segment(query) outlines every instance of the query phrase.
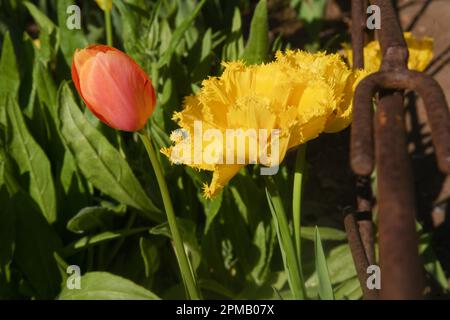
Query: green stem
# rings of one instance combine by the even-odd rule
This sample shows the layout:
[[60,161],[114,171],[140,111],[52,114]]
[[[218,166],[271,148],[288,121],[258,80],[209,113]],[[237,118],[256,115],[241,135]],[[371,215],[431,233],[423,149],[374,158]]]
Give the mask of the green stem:
[[192,267],[187,257],[177,223],[175,214],[173,208],[168,189],[161,166],[156,153],[148,135],[142,131],[139,135],[147,151],[150,160],[156,175],[164,205],[169,226],[172,237],[175,250],[182,277],[189,297],[192,299],[197,300],[201,299],[201,294],[196,281]]
[[104,11],[105,21],[106,37],[106,41],[108,46],[113,46],[112,26],[111,19],[111,11],[106,11],[108,10]]
[[301,258],[301,210],[303,190],[302,189],[303,180],[305,173],[305,166],[306,144],[301,144],[297,150],[296,163],[294,175],[293,190],[293,200],[292,204],[293,212],[294,234],[295,243],[297,256],[299,261],[300,271],[302,271],[301,264],[302,259]]
[[287,273],[289,285],[294,299],[302,300],[306,298],[306,291],[302,274],[299,265],[294,244],[290,233],[288,221],[285,212],[281,197],[273,180],[272,177],[266,177],[266,193],[271,211],[276,225],[278,239],[283,259],[285,271]]

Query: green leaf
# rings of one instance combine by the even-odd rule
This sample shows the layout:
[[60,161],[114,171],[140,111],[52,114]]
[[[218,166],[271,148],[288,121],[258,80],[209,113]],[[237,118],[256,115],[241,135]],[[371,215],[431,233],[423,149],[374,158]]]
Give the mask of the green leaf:
[[17,219],[16,230],[16,243],[14,257],[14,261],[30,283],[37,299],[53,299],[60,289],[61,278],[53,254],[61,249],[61,242],[57,235],[44,218],[35,207],[33,202],[28,195],[18,192],[12,200],[14,204],[14,210],[9,214],[15,214]]
[[[200,247],[198,243],[196,235],[195,226],[193,222],[185,219],[177,218],[177,222],[181,236],[186,247],[187,247],[188,253],[192,261],[192,266],[195,271],[199,266],[202,258],[201,253]],[[172,237],[168,223],[165,222],[150,229],[150,234],[157,235],[163,235],[171,239]]]
[[210,227],[215,218],[218,214],[222,205],[223,192],[220,192],[218,195],[211,199],[206,199],[203,201],[204,209],[206,216],[206,220],[205,225],[204,234],[208,233]]
[[[31,2],[25,1],[23,3],[39,27],[39,48],[35,47],[36,55],[39,61],[46,63],[50,61],[55,59],[56,55],[59,45],[59,28],[48,18],[44,12],[43,12]],[[39,83],[34,82],[34,86]]]
[[281,197],[272,178],[270,177],[266,177],[266,194],[270,209],[276,228],[278,239],[283,261],[284,268],[288,276],[288,280],[291,291],[295,299],[305,299],[305,290],[301,265],[299,265],[299,259],[297,258],[295,249],[290,232],[288,223]]
[[335,297],[337,300],[341,300],[346,299],[353,300],[360,299],[362,296],[362,292],[360,284],[358,277],[354,277],[350,279],[345,281],[336,288]]
[[153,241],[144,237],[141,237],[139,242],[141,255],[143,259],[145,267],[145,274],[147,278],[155,274],[158,269],[160,265],[160,261],[158,253],[157,247]]
[[320,47],[320,36],[319,34],[322,28],[323,24],[324,17],[328,0],[311,0],[307,1],[301,1],[299,14],[298,15],[299,19],[303,22],[306,33],[308,38],[308,42],[306,45],[306,49],[310,51],[317,51]]
[[[57,3],[57,11],[59,30],[59,40],[61,51],[62,51],[68,65],[70,66],[72,63],[72,59],[74,54],[77,49],[85,48],[88,44],[87,40],[84,35],[82,29],[72,29],[72,30],[67,27],[67,22],[72,19],[76,19],[76,12],[67,13],[68,8],[73,5],[75,5],[75,2],[71,0],[58,0]],[[81,15],[78,19],[82,19]]]
[[328,241],[343,241],[347,239],[346,233],[344,231],[337,229],[326,227],[302,227],[301,230],[301,237],[308,240],[314,241],[315,237],[315,229],[318,228],[320,232],[321,240]]
[[70,90],[67,84],[63,84],[58,93],[59,111],[61,122],[61,132],[75,159],[78,166],[88,181],[101,191],[123,203],[129,205],[142,211],[146,217],[160,223],[163,219],[161,212],[152,202],[146,194],[126,161],[114,147],[109,143],[107,139],[94,128],[85,117],[78,107]]
[[5,185],[10,195],[14,194],[20,190],[19,182],[17,180],[17,175],[15,171],[15,167],[12,160],[9,155],[5,153],[5,146],[1,144],[4,143],[3,142],[0,136],[0,186]]
[[36,201],[45,217],[49,223],[55,222],[57,218],[56,207],[56,198],[52,175],[50,162],[46,155],[41,148],[36,142],[29,132],[25,124],[23,116],[17,102],[8,98],[7,107],[8,118],[11,124],[11,131],[12,138],[9,145],[9,151],[18,164],[21,174],[29,173],[29,191],[32,198]]
[[256,184],[255,182],[245,169],[243,169],[235,176],[230,184],[230,189],[235,203],[240,213],[247,224],[251,227],[256,228],[261,219],[260,212],[267,210],[267,206],[263,206],[265,203],[265,198],[264,194]]
[[54,81],[51,76],[47,67],[40,61],[36,61],[33,72],[33,80],[36,87],[38,97],[41,102],[46,105],[50,114],[53,118],[56,125],[60,124],[57,111],[57,88]]
[[244,53],[243,57],[244,61],[248,64],[258,64],[266,61],[268,57],[269,50],[268,25],[268,16],[267,5],[266,0],[261,0],[258,4],[255,9],[253,17],[251,22],[250,33]]
[[138,227],[140,228],[117,230],[119,231],[108,231],[97,234],[93,236],[87,236],[83,237],[76,241],[64,247],[63,254],[64,257],[69,256],[75,253],[80,250],[97,245],[101,243],[109,241],[123,237],[129,236],[149,230],[148,227]]
[[172,35],[170,41],[168,48],[165,52],[161,57],[158,63],[158,67],[160,68],[167,64],[178,47],[179,43],[183,38],[186,32],[189,28],[199,13],[204,4],[206,0],[201,0],[197,5],[188,18],[183,21],[183,23],[178,26]]
[[160,299],[157,295],[127,279],[121,277],[107,272],[88,272],[81,277],[81,289],[75,290],[71,290],[64,287],[58,298],[61,300],[156,300]]
[[273,223],[269,224],[265,227],[263,222],[260,222],[257,227],[254,236],[253,244],[259,249],[259,255],[258,260],[254,267],[252,271],[252,275],[257,285],[262,285],[265,281],[270,271],[270,266],[276,241],[275,227]]
[[328,0],[310,0],[306,1],[302,1],[301,4],[299,14],[299,18],[304,21],[306,21],[310,23],[316,20],[318,20],[323,19],[325,12],[326,7]]
[[[211,66],[213,57],[212,54],[213,53],[212,46],[212,30],[209,28],[205,33],[201,42],[199,41],[196,48],[190,51],[190,56],[189,67],[192,71],[192,74],[190,82],[193,83],[200,81],[207,77]],[[200,53],[197,52],[200,51]]]
[[124,1],[120,0],[114,2],[114,6],[118,9],[121,19],[121,32],[123,40],[123,45],[125,50],[133,59],[137,61],[139,65],[145,69],[146,65],[146,60],[149,60],[147,54],[151,48],[147,47],[146,38],[152,38],[153,34],[150,29],[151,24],[148,18],[148,12],[152,12],[152,16],[157,14],[159,3],[151,11],[150,2],[138,1]]
[[54,23],[38,8],[32,3],[28,1],[24,1],[23,3],[24,5],[28,10],[33,18],[39,26],[41,30],[47,33],[51,33],[56,27]]
[[20,77],[17,65],[16,57],[12,41],[9,32],[7,32],[3,40],[2,51],[0,61],[0,125],[6,125],[6,104],[7,96],[16,97],[19,89],[20,81]]
[[12,202],[10,198],[10,195],[5,185],[0,185],[0,201],[2,208],[0,211],[0,278],[5,275],[5,273],[11,262],[13,256],[15,243],[16,221],[16,215],[12,209]]
[[223,48],[222,59],[224,61],[232,61],[236,60],[240,58],[244,51],[244,42],[242,34],[242,26],[241,13],[238,6],[234,10],[232,23],[231,30],[227,38]]
[[440,285],[443,289],[448,290],[449,286],[447,278],[439,260],[437,258],[434,252],[431,244],[432,238],[429,233],[424,233],[420,235],[419,244],[419,252],[424,263],[424,266],[426,270]]
[[318,276],[318,291],[319,295],[322,300],[334,300],[334,295],[330,277],[327,264],[326,258],[323,249],[319,230],[316,226],[315,233],[315,261],[316,269]]
[[113,217],[119,215],[119,214],[107,208],[99,206],[92,207],[86,207],[81,210],[73,217],[68,221],[67,225],[67,229],[75,233],[88,233],[93,231],[99,228],[106,226],[109,220]]
[[[348,244],[342,244],[332,249],[327,259],[327,265],[331,280],[333,285],[343,282],[352,278],[356,276],[356,270],[354,266],[353,260],[350,249]],[[314,287],[318,285],[317,271],[306,281],[307,287]]]

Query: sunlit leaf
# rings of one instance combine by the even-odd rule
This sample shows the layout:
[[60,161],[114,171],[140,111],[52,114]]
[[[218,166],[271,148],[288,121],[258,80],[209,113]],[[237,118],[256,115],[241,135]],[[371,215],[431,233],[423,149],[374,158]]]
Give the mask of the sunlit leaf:
[[64,287],[64,288],[58,297],[59,300],[156,300],[160,298],[150,291],[140,286],[129,280],[107,272],[89,272],[81,277],[81,289],[73,290]]
[[93,127],[85,117],[75,102],[67,83],[60,88],[59,95],[59,111],[61,122],[61,131],[76,161],[77,165],[88,181],[101,191],[123,203],[134,207],[138,209],[148,218],[157,221],[162,221],[162,215],[159,210],[152,202],[145,192],[126,161],[114,147],[110,144],[106,138]]

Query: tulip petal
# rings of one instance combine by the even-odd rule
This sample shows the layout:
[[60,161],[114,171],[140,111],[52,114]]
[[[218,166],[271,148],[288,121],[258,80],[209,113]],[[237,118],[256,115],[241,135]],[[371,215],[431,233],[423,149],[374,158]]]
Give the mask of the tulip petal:
[[79,71],[80,87],[82,95],[91,111],[97,115],[102,115],[102,120],[112,127],[127,131],[135,131],[141,129],[145,124],[149,116],[153,112],[154,98],[154,93],[150,81],[143,72],[131,59],[121,52],[114,50],[103,52],[99,52],[93,57],[87,59],[83,55],[76,64],[84,61]]
[[[216,195],[243,166],[250,163],[255,163],[276,169],[285,156],[287,150],[315,138],[325,130],[330,119],[345,119],[336,126],[343,129],[348,122],[353,85],[353,73],[338,54],[328,55],[324,53],[313,54],[299,51],[289,51],[284,54],[278,52],[276,61],[271,63],[247,66],[240,61],[224,63],[225,70],[220,77],[212,77],[203,81],[201,90],[194,96],[186,98],[184,102],[184,109],[174,115],[174,119],[189,135],[188,140],[175,132],[171,137],[173,146],[162,151],[174,163],[182,163],[197,169],[213,171],[212,181],[204,186],[204,196],[209,197]],[[202,123],[203,129],[215,129],[221,137],[213,142],[203,142],[203,149],[197,150],[193,147],[196,139],[203,139],[194,131],[196,122]],[[275,174],[277,170],[268,170],[261,174]],[[200,162],[192,161],[197,155]],[[204,161],[210,158],[214,161]],[[222,146],[223,152],[219,153]]]

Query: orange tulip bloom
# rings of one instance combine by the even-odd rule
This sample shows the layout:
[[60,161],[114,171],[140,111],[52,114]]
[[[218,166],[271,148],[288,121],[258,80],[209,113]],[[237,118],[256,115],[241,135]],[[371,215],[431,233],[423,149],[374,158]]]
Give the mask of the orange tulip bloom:
[[136,131],[143,128],[155,108],[156,100],[155,92],[150,79],[134,60],[120,50],[104,45],[94,45],[75,52],[72,64],[72,78],[79,93],[93,114],[110,127],[125,131]]

